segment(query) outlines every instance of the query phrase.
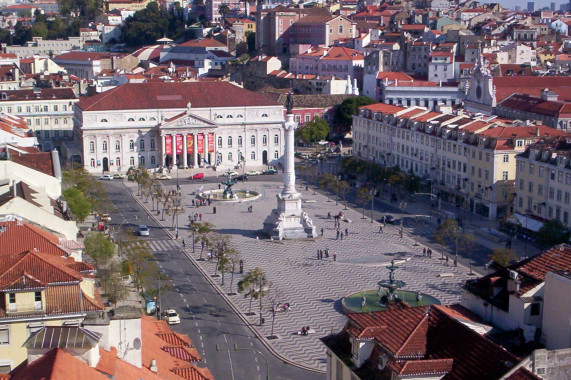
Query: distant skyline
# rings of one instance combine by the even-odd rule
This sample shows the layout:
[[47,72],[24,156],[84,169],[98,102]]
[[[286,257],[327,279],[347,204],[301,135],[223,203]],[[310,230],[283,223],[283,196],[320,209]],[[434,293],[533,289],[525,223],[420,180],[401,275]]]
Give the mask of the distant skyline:
[[[517,5],[522,7],[522,11],[527,9],[527,2],[530,0],[500,0],[496,1],[490,0],[485,0],[484,3],[500,3],[503,7],[511,9],[515,9],[516,4]],[[542,0],[538,1],[535,1],[535,6],[536,10],[546,7],[549,7],[552,1],[548,0]],[[560,5],[568,2],[566,1],[556,0],[556,10],[559,10]]]

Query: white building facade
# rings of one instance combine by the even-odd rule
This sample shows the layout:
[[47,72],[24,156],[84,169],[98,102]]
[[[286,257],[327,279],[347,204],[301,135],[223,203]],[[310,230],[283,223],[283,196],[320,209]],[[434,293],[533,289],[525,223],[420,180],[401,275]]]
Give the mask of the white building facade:
[[241,167],[262,168],[266,166],[279,166],[283,153],[283,137],[282,124],[284,120],[283,106],[253,93],[226,82],[185,82],[181,83],[128,83],[106,92],[80,101],[75,108],[74,120],[76,132],[82,140],[84,168],[92,173],[111,172],[125,172],[130,166],[142,164],[147,168],[169,167],[194,168],[213,166],[218,170],[235,169]]

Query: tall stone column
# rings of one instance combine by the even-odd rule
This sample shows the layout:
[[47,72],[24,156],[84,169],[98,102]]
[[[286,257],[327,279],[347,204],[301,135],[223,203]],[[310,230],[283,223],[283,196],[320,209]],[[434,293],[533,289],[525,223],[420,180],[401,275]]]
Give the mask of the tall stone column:
[[183,159],[182,168],[186,169],[187,167],[187,134],[185,133],[183,133]]
[[294,151],[294,132],[297,125],[294,120],[294,115],[289,112],[286,116],[286,120],[284,125],[285,139],[285,150],[284,154],[285,158],[285,163],[284,167],[285,171],[284,176],[284,185],[283,189],[282,194],[293,194],[297,192],[295,189],[295,174]]
[[198,159],[198,155],[197,136],[199,134],[195,133],[193,135],[193,164],[195,168],[198,167],[199,167]]
[[161,135],[161,149],[162,163],[162,167],[165,167],[166,165],[166,135]]
[[170,136],[172,136],[172,144],[171,142],[172,150],[171,149],[172,156],[172,164],[173,168],[175,166],[177,161],[176,148],[176,134]]

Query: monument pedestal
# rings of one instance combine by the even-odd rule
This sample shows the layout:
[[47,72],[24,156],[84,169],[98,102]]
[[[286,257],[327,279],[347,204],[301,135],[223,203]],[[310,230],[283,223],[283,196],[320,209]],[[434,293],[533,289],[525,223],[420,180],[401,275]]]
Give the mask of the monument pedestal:
[[284,125],[285,135],[285,152],[284,187],[281,193],[277,195],[277,208],[265,219],[263,226],[264,232],[274,239],[288,239],[313,238],[317,236],[316,228],[308,215],[302,209],[302,195],[296,191],[295,186],[294,147],[294,131],[297,125],[289,107]]
[[312,238],[317,236],[316,228],[307,214],[302,210],[301,203],[301,194],[296,193],[287,195],[281,194],[277,195],[278,208],[272,210],[272,213],[268,216],[264,222],[264,232],[274,239],[289,239]]

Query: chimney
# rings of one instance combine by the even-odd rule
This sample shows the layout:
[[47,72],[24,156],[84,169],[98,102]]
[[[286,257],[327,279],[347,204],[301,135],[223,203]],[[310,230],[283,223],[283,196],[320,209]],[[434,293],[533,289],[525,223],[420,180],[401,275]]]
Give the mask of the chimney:
[[157,364],[156,359],[152,359],[151,361],[150,368],[149,366],[150,371],[155,372],[153,373],[158,373],[158,368]]
[[538,127],[536,127],[536,136],[539,137],[540,135],[540,128]]
[[558,99],[558,94],[552,91],[551,91],[547,88],[546,88],[541,91],[541,98],[542,100],[551,101],[557,101]]

